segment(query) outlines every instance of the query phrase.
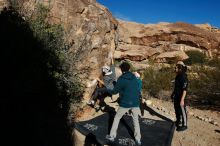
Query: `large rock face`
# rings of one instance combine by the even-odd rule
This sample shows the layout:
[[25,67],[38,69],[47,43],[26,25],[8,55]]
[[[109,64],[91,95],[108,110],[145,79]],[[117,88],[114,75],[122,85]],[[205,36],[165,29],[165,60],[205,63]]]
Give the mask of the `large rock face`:
[[31,14],[34,9],[38,3],[48,6],[50,10],[50,15],[49,22],[63,25],[65,29],[65,38],[70,45],[71,43],[71,47],[69,51],[71,57],[70,60],[72,60],[72,69],[73,73],[78,74],[84,83],[89,81],[100,76],[101,74],[101,66],[106,63],[110,63],[110,57],[116,47],[117,43],[117,28],[118,22],[114,19],[109,11],[103,6],[99,4],[94,0],[21,0],[20,5],[22,5],[24,14]]
[[152,58],[160,62],[166,62],[170,60],[170,59],[175,60],[183,60],[188,58],[184,51],[192,50],[196,50],[201,51],[205,53],[209,56],[212,56],[214,54],[218,54],[220,50],[220,39],[219,35],[220,35],[219,29],[213,28],[208,24],[198,25],[193,25],[185,23],[169,23],[149,24],[143,25],[145,24],[140,24],[132,22],[119,21],[119,44],[117,48],[117,53],[115,54],[115,58],[123,58],[135,61],[142,61],[147,59]]
[[[101,75],[101,66],[110,62],[110,54],[114,54],[115,59],[129,59],[139,68],[143,68],[148,67],[148,60],[155,60],[160,63],[166,63],[170,61],[183,60],[189,58],[184,51],[193,50],[197,50],[205,53],[209,56],[215,54],[220,55],[220,32],[218,28],[214,28],[208,24],[203,24],[193,25],[185,23],[172,23],[146,24],[147,25],[131,22],[127,22],[114,19],[110,12],[103,6],[99,4],[94,0],[18,0],[20,5],[22,6],[23,13],[27,16],[31,14],[36,7],[37,3],[40,3],[47,6],[50,10],[50,16],[49,20],[51,23],[62,24],[65,29],[65,38],[71,47],[69,51],[72,62],[72,69],[73,73],[78,74],[84,83],[88,82]],[[85,97],[89,95],[92,92],[86,92]],[[2,1],[6,0],[1,0],[0,4],[4,5]]]
[[0,11],[6,7],[10,6],[9,5],[9,1],[7,0],[0,0]]

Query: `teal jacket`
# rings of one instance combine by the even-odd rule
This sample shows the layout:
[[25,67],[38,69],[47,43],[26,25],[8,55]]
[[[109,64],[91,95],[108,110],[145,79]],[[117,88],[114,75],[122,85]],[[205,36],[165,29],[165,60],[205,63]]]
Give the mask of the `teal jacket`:
[[115,94],[119,93],[119,106],[121,107],[128,108],[135,107],[139,107],[140,101],[139,102],[139,97],[140,91],[138,81],[134,74],[130,72],[125,72],[127,73],[124,73],[119,77],[115,86],[114,89],[110,90],[109,88],[108,92],[111,94]]

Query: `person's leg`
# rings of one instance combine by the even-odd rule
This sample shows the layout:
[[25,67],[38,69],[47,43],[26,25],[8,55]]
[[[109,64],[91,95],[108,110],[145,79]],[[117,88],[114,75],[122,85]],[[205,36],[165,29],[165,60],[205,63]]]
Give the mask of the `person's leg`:
[[186,117],[186,126],[188,126],[188,118],[186,106],[185,104],[184,106]]
[[115,138],[117,135],[118,123],[119,125],[120,120],[125,113],[130,109],[128,108],[119,107],[115,116],[114,119],[112,127],[110,131],[110,136],[113,138]]
[[100,88],[96,87],[93,93],[92,94],[92,95],[87,104],[92,105],[96,104],[95,103],[95,97],[98,96],[98,89]]
[[98,87],[93,96],[93,100],[97,100],[99,96],[101,96],[105,91],[106,93],[106,87],[100,87],[99,89]]
[[179,127],[175,130],[179,131],[183,131],[187,129],[187,118],[186,107],[184,106],[180,106],[180,112],[182,119],[182,126]]
[[92,96],[89,101],[88,104],[92,104],[95,105],[96,100],[97,102],[98,97],[98,95],[99,97],[101,93],[102,94],[105,90],[106,92],[106,87],[102,87],[100,88],[96,88],[93,94],[92,95]]
[[174,102],[174,106],[176,118],[176,122],[175,123],[177,128],[179,126],[180,122],[180,117],[181,119],[180,114],[180,106],[178,102]]
[[106,99],[104,98],[108,96],[107,92],[107,88],[105,87],[103,87],[99,89],[98,94],[96,97],[97,103],[95,106],[97,112],[98,111],[101,109],[101,110],[105,110],[104,109],[106,105],[105,101],[104,100]]
[[140,98],[139,96],[140,102],[140,107],[141,115],[143,118],[144,114],[144,106],[142,102],[142,96],[140,92]]
[[140,113],[140,108],[138,107],[134,107],[136,108],[132,108],[132,112],[133,116],[132,115],[133,119],[134,131],[134,135],[136,142],[138,142],[139,145],[141,142],[141,136],[140,129],[139,120],[139,116],[138,116]]
[[182,124],[182,126],[187,126],[187,117],[186,106],[180,106],[181,108]]

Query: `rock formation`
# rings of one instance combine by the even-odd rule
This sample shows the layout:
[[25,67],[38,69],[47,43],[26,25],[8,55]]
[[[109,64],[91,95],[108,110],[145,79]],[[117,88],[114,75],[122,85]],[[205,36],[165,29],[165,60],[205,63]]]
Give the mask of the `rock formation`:
[[[49,23],[61,24],[65,29],[65,39],[71,46],[69,50],[70,57],[70,61],[72,61],[72,68],[71,70],[73,74],[78,74],[81,79],[83,83],[90,81],[95,78],[99,77],[101,74],[101,67],[106,63],[110,63],[110,57],[117,45],[118,40],[117,33],[117,27],[118,23],[116,19],[112,17],[111,13],[103,6],[99,4],[94,0],[44,0],[20,0],[20,5],[22,9],[23,14],[27,16],[31,14],[35,9],[37,4],[40,3],[48,7],[50,11]],[[84,96],[88,96],[87,91]]]
[[171,60],[184,60],[188,58],[184,51],[193,50],[197,50],[205,53],[209,56],[215,54],[219,55],[220,45],[220,33],[219,29],[215,28],[208,24],[200,24],[194,25],[181,22],[173,23],[166,23],[164,22],[156,24],[140,24],[132,22],[127,22],[115,19],[105,7],[99,4],[94,0],[76,0],[72,1],[64,0],[19,0],[19,4],[21,5],[23,12],[26,16],[31,15],[35,8],[37,3],[40,3],[46,6],[50,9],[50,15],[49,22],[63,25],[66,33],[65,38],[71,46],[69,53],[71,54],[72,64],[72,69],[75,73],[80,75],[81,79],[86,82],[100,76],[100,67],[104,64],[110,62],[109,56],[115,51],[114,55],[115,59],[127,59],[143,65],[147,67],[146,63],[150,59],[155,60],[160,63],[168,62]]
[[219,37],[220,33],[218,28],[214,28],[207,24],[201,25],[194,25],[181,22],[173,23],[148,24],[145,25],[132,22],[127,22],[119,20],[119,44],[116,50],[117,52],[114,57],[118,59],[122,58],[140,62],[147,59],[152,58],[160,62],[167,62],[170,60],[184,60],[188,58],[184,51],[195,50],[200,51],[205,53],[209,56],[215,54],[219,55],[220,47],[220,42]]
[[9,1],[7,0],[0,0],[0,11],[4,8],[9,6]]
[[[88,82],[101,75],[100,67],[103,65],[110,62],[110,56],[114,53],[114,58],[120,60],[127,59],[133,62],[137,68],[144,68],[148,67],[148,60],[155,60],[160,63],[166,63],[170,61],[183,60],[189,58],[184,51],[195,50],[203,52],[207,54],[207,56],[219,55],[220,49],[220,30],[208,24],[200,24],[194,25],[181,22],[173,23],[168,23],[164,22],[156,24],[140,24],[132,22],[127,22],[115,19],[105,7],[99,4],[94,0],[17,0],[18,3],[22,9],[21,13],[22,13],[27,17],[32,14],[38,4],[41,3],[49,8],[50,17],[48,19],[50,23],[61,24],[65,30],[65,39],[71,47],[69,48],[70,62],[72,62],[72,68],[71,70],[73,74],[78,74],[84,83]],[[1,0],[0,3],[1,8],[8,4],[6,0]],[[11,0],[12,3],[16,1]],[[85,94],[85,96],[90,96],[89,95]]]
[[[70,61],[72,65],[70,70],[73,75],[77,74],[85,85],[89,82],[101,75],[101,70],[102,65],[110,63],[110,57],[114,53],[114,58],[119,60],[126,59],[130,60],[135,67],[141,69],[149,67],[149,59],[155,60],[160,63],[166,63],[172,60],[183,60],[189,58],[184,51],[195,50],[203,52],[209,56],[216,55],[220,55],[220,30],[208,24],[200,24],[194,25],[180,22],[176,23],[164,23],[166,22],[155,24],[140,24],[132,22],[127,22],[115,19],[109,11],[103,6],[97,3],[96,0],[16,0],[11,0],[12,3],[17,1],[21,9],[21,13],[26,17],[30,16],[34,11],[39,3],[48,7],[50,16],[47,20],[53,24],[60,24],[64,27],[65,33],[65,39],[70,47],[69,51]],[[0,10],[9,5],[8,0],[0,0]],[[89,98],[93,89],[88,87],[85,91],[84,98]]]

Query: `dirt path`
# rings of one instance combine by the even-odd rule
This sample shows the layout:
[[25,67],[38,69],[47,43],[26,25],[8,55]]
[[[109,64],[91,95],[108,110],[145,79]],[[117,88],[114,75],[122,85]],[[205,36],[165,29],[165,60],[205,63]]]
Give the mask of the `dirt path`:
[[[211,122],[205,120],[207,119],[211,119],[219,124],[220,124],[220,112],[207,110],[202,110],[194,109],[190,107],[188,107],[188,128],[187,130],[183,132],[179,132],[175,131],[174,136],[172,142],[172,146],[219,146],[220,144],[220,126],[213,125]],[[152,99],[152,102],[155,109],[161,109],[163,110],[158,110],[161,114],[166,115],[169,117],[174,118],[175,116],[173,112],[173,106],[171,102],[162,101],[157,99]]]

